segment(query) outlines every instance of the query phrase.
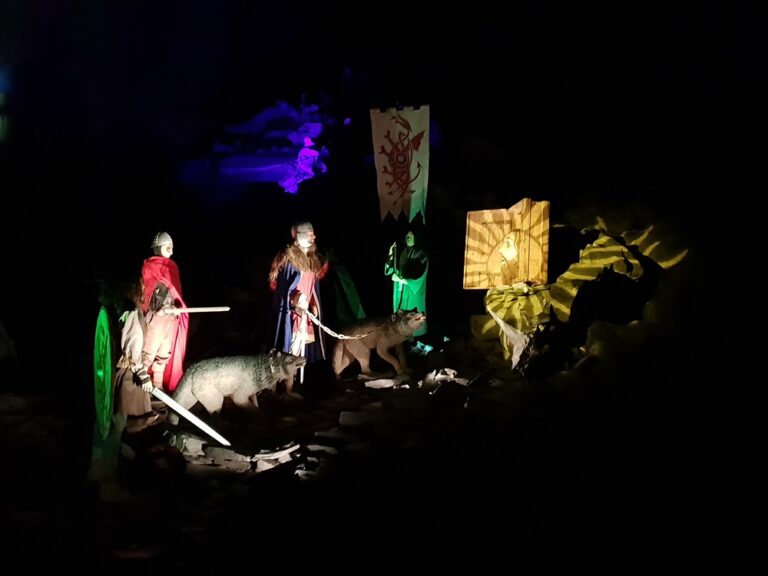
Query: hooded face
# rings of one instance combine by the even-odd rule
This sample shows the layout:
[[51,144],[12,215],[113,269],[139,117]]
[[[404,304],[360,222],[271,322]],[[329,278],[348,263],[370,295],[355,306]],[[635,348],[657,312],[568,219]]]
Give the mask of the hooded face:
[[410,231],[406,234],[405,238],[405,242],[407,247],[413,247],[415,243],[415,237],[413,232],[411,231]]

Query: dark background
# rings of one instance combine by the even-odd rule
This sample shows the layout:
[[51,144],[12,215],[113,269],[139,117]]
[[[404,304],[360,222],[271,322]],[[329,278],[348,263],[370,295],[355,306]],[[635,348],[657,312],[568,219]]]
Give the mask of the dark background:
[[[466,315],[482,311],[476,293],[462,293],[461,284],[465,211],[509,206],[524,196],[552,201],[552,223],[562,222],[568,208],[644,203],[656,219],[668,220],[698,243],[698,229],[710,204],[701,200],[718,187],[732,152],[743,106],[735,96],[748,73],[754,38],[746,33],[752,18],[742,8],[702,2],[691,8],[644,2],[599,7],[528,3],[498,9],[483,1],[449,10],[410,5],[401,12],[315,3],[227,2],[62,2],[44,1],[2,3],[2,58],[11,71],[12,87],[6,108],[11,136],[2,146],[3,248],[2,317],[24,357],[33,358],[43,350],[67,359],[70,346],[89,348],[101,285],[136,275],[153,233],[162,228],[172,233],[189,304],[216,305],[223,292],[241,291],[263,300],[269,260],[288,239],[290,223],[303,218],[314,222],[320,247],[333,247],[356,280],[369,315],[387,312],[389,287],[379,273],[385,249],[400,230],[391,222],[380,225],[371,152],[368,109],[379,106],[430,104],[434,129],[427,220],[427,244],[432,254],[430,301],[437,333],[466,330]],[[297,103],[303,94],[309,101],[326,97],[338,118],[351,117],[350,127],[329,132],[330,174],[303,185],[299,196],[288,197],[275,186],[261,186],[225,199],[213,191],[185,190],[175,178],[183,162],[206,155],[225,125],[242,122],[281,98]],[[63,332],[68,335],[53,353],[48,343]],[[253,338],[259,345],[270,330],[263,327]]]

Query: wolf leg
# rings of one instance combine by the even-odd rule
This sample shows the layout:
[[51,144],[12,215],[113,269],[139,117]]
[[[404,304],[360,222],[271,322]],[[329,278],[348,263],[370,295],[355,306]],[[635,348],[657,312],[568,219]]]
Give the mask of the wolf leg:
[[252,395],[255,401],[255,394],[249,395],[247,391],[237,390],[232,396],[232,400],[235,405],[241,408],[245,408],[247,409],[251,408],[254,404],[251,403],[251,397]]
[[208,412],[210,414],[212,414],[220,412],[223,404],[224,396],[218,389],[210,388],[209,389],[200,391],[196,393],[197,400],[201,402]]
[[[197,402],[197,399],[191,391],[191,387],[186,384],[183,379],[182,379],[173,397],[182,407],[188,410],[194,406]],[[171,425],[177,426],[179,422],[179,417],[174,411],[169,411],[168,420]]]
[[393,355],[385,345],[379,345],[376,349],[379,356],[393,366],[397,374],[402,374],[402,367],[400,363],[397,358]]
[[397,356],[399,361],[402,372],[407,372],[408,368],[406,364],[406,358],[403,343],[398,343],[396,347]]
[[361,372],[366,375],[373,375],[373,374],[370,368],[370,349],[365,348],[358,351],[358,354],[354,355],[360,364],[361,368]]
[[356,360],[360,363],[362,373],[366,374],[370,374],[370,349],[360,340],[347,340],[344,345],[344,354],[347,358],[349,365]]
[[188,410],[193,407],[197,400],[197,399],[192,392],[189,386],[186,386],[183,379],[173,397],[181,406]]
[[282,400],[292,402],[299,402],[304,400],[304,397],[300,394],[294,391],[295,378],[294,376],[290,376],[283,381],[285,389],[281,396],[280,396]]
[[333,365],[333,370],[336,377],[338,379],[345,368],[351,364],[355,360],[355,356],[345,349],[344,343],[340,342],[337,346],[334,354]]

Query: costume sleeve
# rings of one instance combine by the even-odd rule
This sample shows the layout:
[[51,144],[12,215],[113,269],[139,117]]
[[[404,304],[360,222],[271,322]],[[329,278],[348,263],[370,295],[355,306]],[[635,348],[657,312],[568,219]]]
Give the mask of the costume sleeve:
[[291,299],[300,279],[301,274],[299,270],[288,262],[280,271],[277,278],[276,299],[280,308],[286,311],[290,310]]
[[292,264],[288,263],[280,269],[275,280],[276,286],[274,297],[274,301],[277,318],[274,346],[278,349],[288,353],[292,342],[292,322],[290,306],[290,297],[300,278],[300,272]]
[[142,320],[138,310],[133,310],[128,315],[121,333],[121,347],[123,354],[130,364],[131,369],[135,372],[142,367],[142,351],[144,339],[144,333],[142,325]]
[[390,258],[385,262],[384,269],[384,274],[387,276],[391,276],[395,271],[394,262],[392,258]]
[[415,294],[421,293],[425,289],[428,267],[428,258],[426,252],[421,249],[410,254],[406,264],[404,266],[403,275],[407,282],[407,286],[410,291]]
[[428,265],[428,258],[426,252],[422,250],[416,250],[408,254],[408,256],[403,263],[401,261],[401,276],[409,281],[413,280],[417,280],[421,278],[425,275]]
[[424,288],[427,276],[428,264],[426,264],[423,273],[417,278],[413,278],[407,279],[407,285],[409,289],[414,293],[420,293]]

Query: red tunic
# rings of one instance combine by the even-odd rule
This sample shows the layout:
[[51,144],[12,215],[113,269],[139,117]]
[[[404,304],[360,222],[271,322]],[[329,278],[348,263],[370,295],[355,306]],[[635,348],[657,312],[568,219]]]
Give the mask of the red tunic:
[[[142,269],[142,277],[144,285],[144,298],[142,304],[142,310],[147,314],[153,291],[159,281],[168,287],[177,305],[182,307],[186,307],[181,295],[181,286],[179,270],[177,264],[169,258],[161,256],[152,256],[144,261]],[[179,320],[170,360],[163,375],[164,388],[168,391],[174,391],[183,374],[183,364],[185,356],[189,318],[187,314],[181,314]]]

